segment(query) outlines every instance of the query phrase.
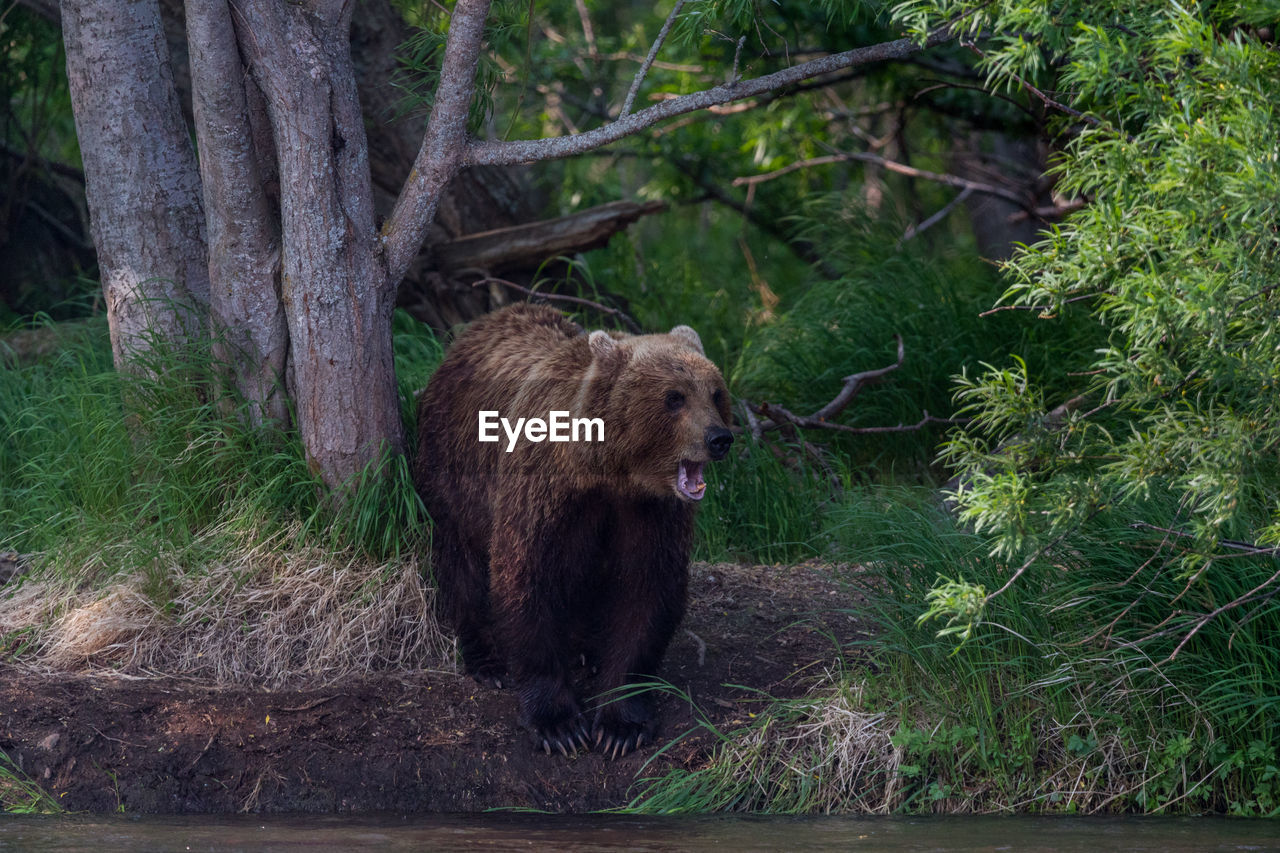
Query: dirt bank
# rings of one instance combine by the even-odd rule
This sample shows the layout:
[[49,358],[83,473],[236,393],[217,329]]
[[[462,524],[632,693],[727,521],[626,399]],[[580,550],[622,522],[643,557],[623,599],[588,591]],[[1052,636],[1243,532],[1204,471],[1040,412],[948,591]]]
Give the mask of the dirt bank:
[[432,672],[386,675],[338,684],[268,692],[183,681],[34,672],[9,665],[0,666],[0,750],[69,810],[143,813],[269,811],[471,811],[502,807],[581,811],[625,804],[636,791],[636,780],[675,767],[695,767],[705,759],[713,738],[703,730],[684,739],[643,769],[644,762],[674,737],[695,727],[695,712],[722,728],[747,719],[763,705],[762,693],[789,697],[801,694],[834,658],[833,636],[844,642],[856,636],[860,625],[844,608],[856,607],[856,598],[821,566],[760,567],[696,565],[689,613],[669,653],[663,674],[695,702],[671,695],[661,701],[663,725],[658,746],[614,762],[594,753],[570,759],[535,752],[515,722],[516,698],[510,690],[488,690],[457,674]]

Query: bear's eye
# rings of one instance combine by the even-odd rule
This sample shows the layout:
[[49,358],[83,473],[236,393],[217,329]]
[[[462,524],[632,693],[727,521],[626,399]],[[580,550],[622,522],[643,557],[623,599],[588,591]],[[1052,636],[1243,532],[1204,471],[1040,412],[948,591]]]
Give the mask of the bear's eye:
[[712,399],[713,404],[717,409],[722,405],[724,398],[724,390],[718,389],[713,392]]
[[684,394],[675,390],[670,390],[666,393],[665,400],[665,405],[668,411],[674,412],[679,410],[684,406],[686,398]]

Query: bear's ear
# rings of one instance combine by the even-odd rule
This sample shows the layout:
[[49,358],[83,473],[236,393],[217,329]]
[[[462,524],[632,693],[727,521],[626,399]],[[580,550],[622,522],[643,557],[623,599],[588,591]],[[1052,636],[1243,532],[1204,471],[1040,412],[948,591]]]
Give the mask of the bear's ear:
[[588,339],[593,358],[598,361],[607,359],[618,350],[618,344],[616,340],[603,330],[591,331]]
[[700,338],[695,330],[687,325],[679,325],[671,329],[670,335],[682,341],[694,349],[700,354],[705,354]]

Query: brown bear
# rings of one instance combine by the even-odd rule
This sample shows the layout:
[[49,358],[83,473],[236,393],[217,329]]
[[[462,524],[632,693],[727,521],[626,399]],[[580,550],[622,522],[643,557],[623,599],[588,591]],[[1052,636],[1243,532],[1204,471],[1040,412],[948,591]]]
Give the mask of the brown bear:
[[[697,333],[681,325],[666,334],[636,335],[584,330],[552,308],[519,303],[476,320],[456,341],[420,399],[415,484],[433,520],[432,554],[442,619],[456,631],[465,669],[480,682],[499,687],[509,675],[519,690],[522,723],[533,732],[535,746],[567,755],[592,745],[617,758],[653,739],[657,723],[649,691],[626,689],[653,677],[684,611],[695,505],[705,496],[704,464],[724,457],[730,448],[729,399],[721,373],[705,356]],[[595,664],[600,702],[590,723],[574,690],[570,666],[580,655]]]

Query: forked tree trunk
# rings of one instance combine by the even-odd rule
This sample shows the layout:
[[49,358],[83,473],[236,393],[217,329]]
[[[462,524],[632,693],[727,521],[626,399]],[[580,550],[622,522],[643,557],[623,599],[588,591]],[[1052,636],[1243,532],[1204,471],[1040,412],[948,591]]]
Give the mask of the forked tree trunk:
[[233,5],[241,49],[264,96],[274,135],[281,192],[282,273],[281,294],[291,348],[291,392],[308,462],[337,493],[382,452],[402,453],[403,435],[394,369],[390,319],[395,293],[379,257],[366,139],[350,56],[348,31],[354,3],[330,0],[306,3],[283,3],[278,0],[238,0]]
[[173,84],[157,0],[63,0],[62,17],[70,92],[86,177],[86,193],[110,326],[116,368],[127,369],[134,354],[150,349],[154,336],[178,345],[203,332],[209,296],[204,216],[195,157]]

